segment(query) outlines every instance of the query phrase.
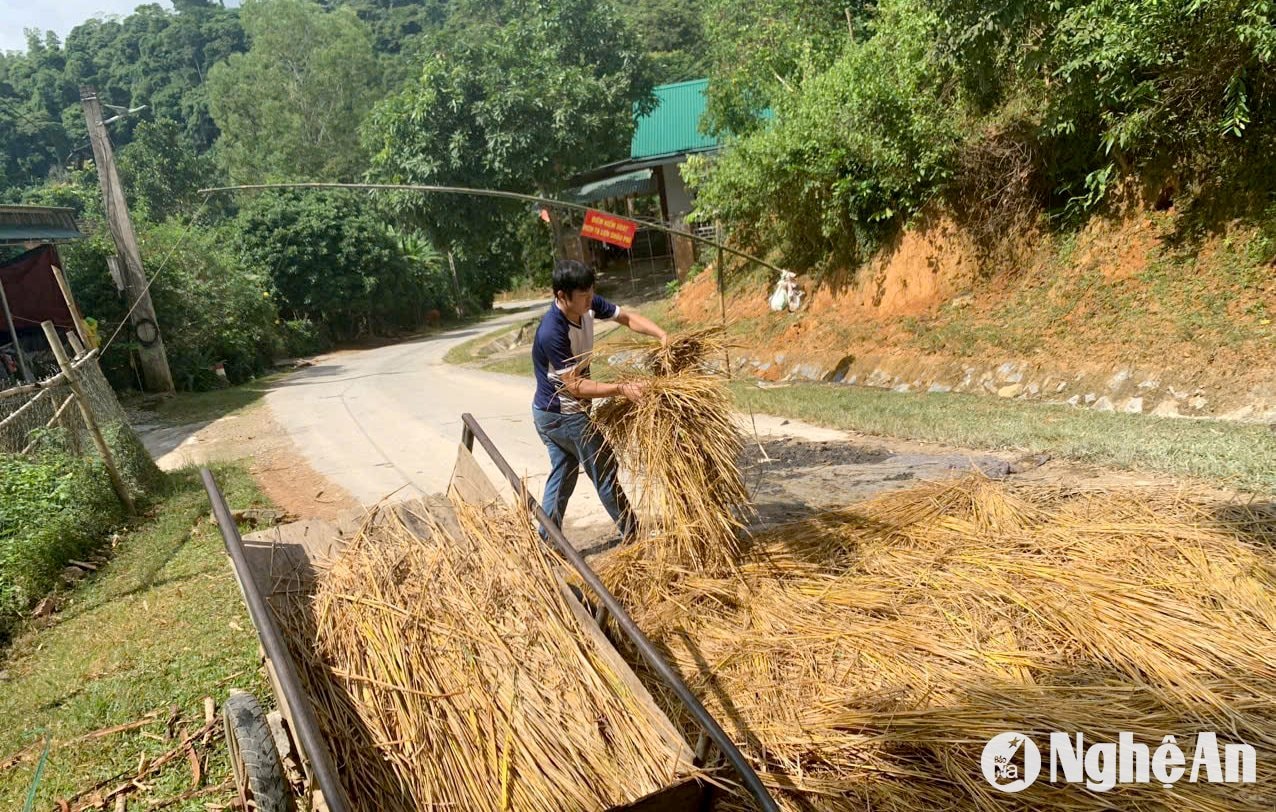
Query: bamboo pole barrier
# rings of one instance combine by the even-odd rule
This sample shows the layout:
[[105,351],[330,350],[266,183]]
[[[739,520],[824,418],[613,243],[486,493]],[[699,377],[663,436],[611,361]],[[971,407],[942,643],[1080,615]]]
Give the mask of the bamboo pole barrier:
[[75,332],[69,332],[66,336],[68,341],[71,345],[73,352],[73,357],[77,359],[85,353],[85,346]]
[[116,466],[113,455],[102,434],[78,379],[75,370],[67,356],[64,348],[52,322],[46,321],[41,325],[52,350],[79,406],[82,417],[104,462],[114,488],[130,517],[136,514],[136,506]]
[[0,429],[2,429],[14,421],[26,411],[42,399],[44,395],[51,391],[49,388],[42,388],[37,395],[13,413],[1,420],[0,421]]
[[[72,292],[68,282],[61,268],[55,264],[51,264],[51,269],[65,301],[72,316],[76,331],[85,345],[93,345],[92,341],[82,314]],[[77,351],[78,356],[82,351]]]
[[26,384],[0,391],[0,400],[6,399],[49,389],[62,384],[63,375],[59,374],[47,380],[32,384]]

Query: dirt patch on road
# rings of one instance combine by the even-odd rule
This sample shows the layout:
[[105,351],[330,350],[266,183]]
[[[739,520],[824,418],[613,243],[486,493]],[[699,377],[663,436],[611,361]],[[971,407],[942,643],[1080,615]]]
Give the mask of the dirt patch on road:
[[[281,509],[294,516],[334,519],[343,511],[358,505],[349,493],[310,467],[293,444],[285,429],[274,420],[268,407],[262,402],[200,426],[143,428],[141,434],[162,468],[171,470],[191,465],[235,461],[244,463],[267,496]],[[186,437],[170,451],[156,446],[157,438],[188,429]]]

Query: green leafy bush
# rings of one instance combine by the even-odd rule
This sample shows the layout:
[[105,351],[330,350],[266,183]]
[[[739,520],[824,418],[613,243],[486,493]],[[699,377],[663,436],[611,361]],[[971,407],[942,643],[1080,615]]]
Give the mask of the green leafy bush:
[[[269,368],[276,345],[276,309],[269,279],[259,266],[243,263],[230,247],[234,233],[226,229],[201,228],[173,221],[159,225],[138,223],[138,237],[148,275],[158,274],[150,290],[176,387],[188,390],[212,389],[220,383],[211,366],[223,361],[227,377],[234,383],[243,382]],[[99,231],[92,239],[65,248],[67,270],[84,314],[100,321],[103,341],[115,332],[128,308],[113,286],[106,261],[115,252],[109,238]],[[134,347],[131,329],[126,326],[104,354],[102,367],[117,388],[135,383],[128,355]]]
[[286,320],[280,323],[279,330],[283,356],[290,358],[295,358],[318,354],[332,347],[331,338],[326,329],[306,318]]
[[410,252],[401,235],[384,228],[384,220],[364,199],[345,194],[291,192],[264,194],[252,199],[239,214],[238,227],[244,265],[269,269],[272,289],[279,295],[279,311],[286,320],[308,320],[338,340],[419,326],[430,309],[443,309],[448,301],[449,281],[438,253],[418,246]]
[[60,571],[69,559],[85,557],[121,517],[120,506],[101,463],[68,455],[51,447],[36,457],[0,455],[0,640],[28,607],[55,586]]
[[1058,195],[1081,211],[1094,208],[1116,185],[1116,179],[1133,171],[1157,170],[1175,175],[1185,183],[1242,179],[1246,163],[1272,147],[1256,131],[1269,130],[1276,88],[1276,7],[1264,0],[1098,0],[1061,4],[1011,0],[926,0],[944,23],[937,45],[981,114],[1017,96],[1031,96],[1041,109],[1041,134],[1053,141],[1051,165]]
[[958,121],[950,109],[953,100],[930,54],[936,21],[908,2],[885,2],[881,7],[874,35],[863,42],[851,42],[829,69],[806,80],[795,94],[781,100],[772,124],[738,141],[713,164],[690,163],[684,173],[698,192],[697,219],[721,218],[731,225],[733,236],[756,249],[779,248],[783,262],[796,269],[843,267],[861,262],[942,186],[949,176],[959,134]]

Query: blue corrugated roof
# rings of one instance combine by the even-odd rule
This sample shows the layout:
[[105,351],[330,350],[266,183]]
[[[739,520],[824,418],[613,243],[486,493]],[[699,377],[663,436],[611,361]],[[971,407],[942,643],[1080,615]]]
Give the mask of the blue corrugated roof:
[[721,144],[719,139],[701,134],[698,127],[706,109],[705,91],[709,79],[699,79],[659,86],[653,90],[658,103],[653,111],[639,119],[631,144],[631,159],[644,159],[716,148]]

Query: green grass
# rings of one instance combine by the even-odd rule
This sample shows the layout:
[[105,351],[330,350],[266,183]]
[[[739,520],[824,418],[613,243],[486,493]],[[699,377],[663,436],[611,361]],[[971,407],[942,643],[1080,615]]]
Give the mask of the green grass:
[[[1225,486],[1276,494],[1276,433],[1266,427],[1221,421],[1174,419],[1110,413],[972,395],[950,394],[907,394],[863,387],[819,384],[798,384],[764,389],[744,380],[732,384],[738,407],[841,429],[898,438],[931,441],[973,448],[1022,450],[1122,469],[1141,470],[1206,479]],[[528,352],[478,365],[483,370],[529,376],[533,373]],[[660,301],[639,309],[662,325],[672,326],[668,302]],[[629,338],[620,329],[599,340],[600,348]],[[606,379],[607,368],[601,361],[595,363],[594,376]]]
[[1276,433],[1264,426],[1215,421],[1160,418],[1099,412],[1052,405],[1024,403],[973,395],[945,394],[906,394],[868,388],[818,384],[803,384],[763,389],[745,381],[731,384],[739,407],[864,433],[990,449],[1019,449],[1119,468],[1154,471],[1206,479],[1233,487],[1276,494]]
[[[152,759],[174,746],[145,734],[162,736],[170,705],[181,710],[180,725],[193,731],[203,724],[203,697],[212,696],[220,705],[231,687],[246,688],[263,698],[267,696],[257,663],[257,642],[229,568],[220,534],[209,516],[209,504],[196,472],[186,469],[171,476],[168,491],[156,501],[148,519],[120,537],[111,562],[69,594],[50,627],[25,629],[0,662],[0,760],[49,734],[55,743],[38,789],[36,809],[53,809],[56,800],[113,776],[134,771],[143,753]],[[178,795],[192,787],[187,759],[177,759],[149,784],[149,790],[131,795],[129,809]],[[35,772],[34,760],[0,771],[0,809],[21,809]],[[248,473],[236,467],[218,468],[218,480],[233,507],[265,503]],[[159,709],[160,719],[144,728],[62,748],[55,745],[95,730],[134,721]],[[217,786],[230,776],[224,747],[218,738],[200,753],[209,753],[205,785]],[[165,807],[183,812],[203,812],[206,803],[230,803],[232,790]]]
[[534,373],[530,351],[526,351],[513,356],[509,356],[496,359],[480,364],[478,368],[490,372],[531,377]]
[[525,322],[517,322],[500,329],[481,334],[449,349],[444,358],[445,363],[458,364],[473,363],[482,359],[481,350],[497,339],[521,329]]
[[162,422],[171,425],[181,425],[211,421],[257,402],[269,392],[273,384],[292,373],[285,371],[261,377],[249,383],[222,389],[200,392],[180,392],[160,402],[151,409]]
[[124,514],[103,466],[87,459],[52,450],[39,455],[0,455],[0,646],[12,627],[21,620],[27,609],[53,588],[67,560],[88,557]]

